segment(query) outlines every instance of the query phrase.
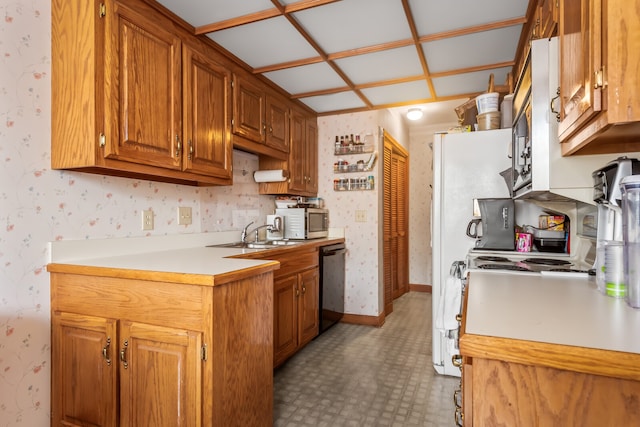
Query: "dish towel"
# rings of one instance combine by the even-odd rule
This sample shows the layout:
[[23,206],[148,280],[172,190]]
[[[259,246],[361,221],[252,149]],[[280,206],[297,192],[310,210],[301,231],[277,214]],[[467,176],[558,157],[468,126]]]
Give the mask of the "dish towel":
[[450,330],[457,329],[459,325],[456,316],[460,313],[462,285],[462,280],[453,276],[450,276],[446,279],[444,292],[439,301],[435,328],[443,330]]

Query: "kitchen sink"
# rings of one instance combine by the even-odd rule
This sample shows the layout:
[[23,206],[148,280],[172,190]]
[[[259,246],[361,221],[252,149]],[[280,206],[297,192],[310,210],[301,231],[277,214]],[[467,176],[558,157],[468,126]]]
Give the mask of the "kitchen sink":
[[232,248],[237,248],[260,249],[267,249],[280,247],[294,245],[303,243],[299,241],[281,240],[275,240],[273,241],[245,242],[236,242],[221,244],[210,245],[207,247]]

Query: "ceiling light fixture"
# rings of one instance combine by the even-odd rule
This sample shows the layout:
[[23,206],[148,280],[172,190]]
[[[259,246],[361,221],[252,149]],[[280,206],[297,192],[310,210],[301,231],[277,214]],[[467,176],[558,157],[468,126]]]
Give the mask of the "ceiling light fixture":
[[423,117],[423,113],[422,109],[418,108],[410,108],[407,113],[407,118],[410,120],[418,120]]

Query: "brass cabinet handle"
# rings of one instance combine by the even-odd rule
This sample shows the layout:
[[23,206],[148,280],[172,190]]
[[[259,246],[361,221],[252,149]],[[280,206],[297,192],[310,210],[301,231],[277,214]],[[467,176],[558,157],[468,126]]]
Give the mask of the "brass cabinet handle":
[[126,370],[128,367],[128,363],[126,359],[126,351],[128,346],[128,342],[126,339],[123,344],[123,348],[120,351],[120,359],[123,363],[123,366]]
[[460,355],[453,355],[452,358],[452,363],[454,366],[459,368],[462,369],[463,362],[462,361],[462,356]]
[[457,314],[455,317],[457,322],[462,322],[462,316],[461,314]]
[[112,365],[111,364],[111,360],[109,356],[109,352],[111,343],[111,339],[112,338],[108,337],[106,343],[107,344],[103,347],[102,352],[103,357],[106,361],[108,366]]
[[453,398],[454,404],[457,410],[462,408],[461,401],[460,396],[461,398],[461,389],[458,389],[454,391]]
[[297,298],[300,294],[299,288],[296,286],[295,293],[295,294]]
[[303,284],[302,287],[302,294],[305,294],[306,292],[306,285]]
[[179,135],[176,134],[176,138],[175,136],[176,142],[176,147],[175,156],[178,157],[180,156],[181,150],[182,149],[180,140]]
[[192,140],[190,139],[188,142],[189,145],[188,160],[192,160],[193,156],[193,152],[194,152]]
[[461,427],[465,426],[464,425],[464,415],[461,408],[456,408],[455,413],[455,420],[456,426]]

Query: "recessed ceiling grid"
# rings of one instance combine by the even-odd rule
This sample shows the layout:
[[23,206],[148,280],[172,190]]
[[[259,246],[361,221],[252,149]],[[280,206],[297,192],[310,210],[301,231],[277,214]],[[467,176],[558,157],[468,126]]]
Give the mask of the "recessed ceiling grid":
[[455,2],[408,0],[246,0],[239,2],[224,0],[156,0],[162,5],[192,25],[196,34],[204,34],[247,64],[253,73],[269,79],[288,93],[322,115],[395,107],[473,97],[486,90],[490,74],[495,74],[496,89],[506,93],[509,89],[507,81],[514,65],[517,51],[524,44],[522,31],[530,5],[528,0],[459,0]]

